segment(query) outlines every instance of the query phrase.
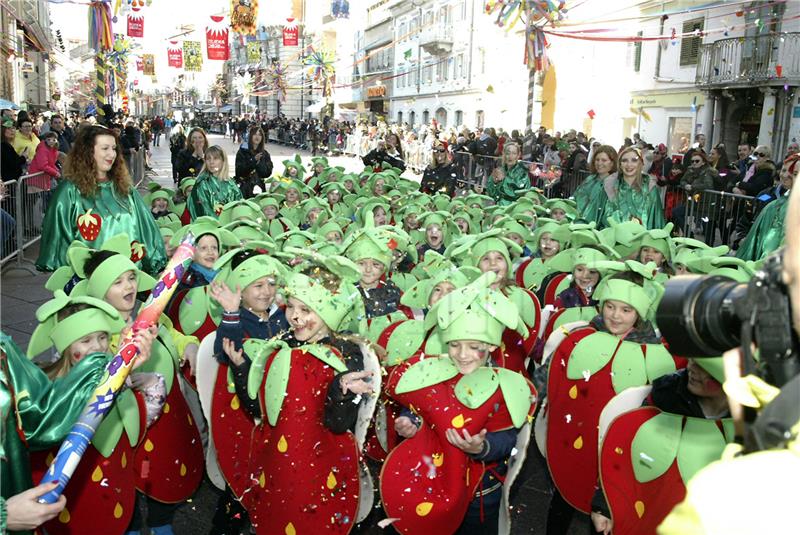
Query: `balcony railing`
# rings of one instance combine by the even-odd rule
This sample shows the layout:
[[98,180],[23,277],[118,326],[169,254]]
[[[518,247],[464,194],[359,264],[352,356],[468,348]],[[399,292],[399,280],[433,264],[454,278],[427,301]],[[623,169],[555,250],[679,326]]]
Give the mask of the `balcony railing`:
[[702,45],[699,54],[696,75],[696,84],[702,86],[746,84],[757,82],[775,81],[775,85],[784,83],[784,79],[800,80],[800,33],[781,33],[772,35],[726,39]]
[[449,52],[452,48],[453,42],[453,31],[452,27],[440,26],[433,26],[422,31],[420,38],[420,44],[424,50],[430,54],[440,54]]

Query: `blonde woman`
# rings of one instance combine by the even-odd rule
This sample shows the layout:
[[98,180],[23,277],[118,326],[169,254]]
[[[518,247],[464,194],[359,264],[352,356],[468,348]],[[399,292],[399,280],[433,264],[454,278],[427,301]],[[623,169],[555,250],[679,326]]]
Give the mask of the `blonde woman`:
[[644,173],[644,158],[641,151],[635,147],[627,147],[620,152],[618,160],[618,171],[608,176],[604,183],[604,191],[607,197],[606,207],[603,220],[612,218],[619,222],[638,220],[648,229],[663,228],[665,224],[661,198],[655,177]]

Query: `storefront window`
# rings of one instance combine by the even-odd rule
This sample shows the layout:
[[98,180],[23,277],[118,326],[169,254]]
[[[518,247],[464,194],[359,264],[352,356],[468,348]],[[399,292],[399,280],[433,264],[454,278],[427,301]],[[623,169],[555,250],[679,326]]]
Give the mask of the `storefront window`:
[[691,145],[693,137],[692,131],[693,121],[692,117],[671,117],[669,120],[669,129],[668,133],[669,143],[669,155],[685,153]]

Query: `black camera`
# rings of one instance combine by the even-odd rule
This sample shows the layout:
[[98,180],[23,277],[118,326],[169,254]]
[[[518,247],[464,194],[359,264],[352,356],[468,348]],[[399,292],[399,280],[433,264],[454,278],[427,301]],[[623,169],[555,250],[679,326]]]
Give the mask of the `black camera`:
[[[800,354],[797,337],[792,327],[792,313],[787,288],[782,280],[782,249],[767,258],[763,266],[748,283],[740,283],[723,276],[679,276],[668,281],[656,314],[656,322],[674,355],[697,358],[718,356],[732,348],[741,346],[745,354],[743,365],[743,374],[755,373],[771,384],[780,387],[800,373]],[[758,349],[758,360],[749,353],[752,342]]]

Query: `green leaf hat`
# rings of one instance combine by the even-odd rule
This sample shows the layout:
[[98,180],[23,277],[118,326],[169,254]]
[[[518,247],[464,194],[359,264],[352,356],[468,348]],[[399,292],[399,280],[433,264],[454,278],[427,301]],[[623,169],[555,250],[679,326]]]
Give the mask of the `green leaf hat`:
[[[601,261],[589,263],[587,267],[607,272],[607,276],[602,279],[598,285],[594,296],[599,302],[602,308],[604,302],[610,299],[620,301],[628,304],[634,308],[642,320],[654,320],[655,312],[664,290],[663,286],[654,280],[658,272],[655,264],[651,262],[645,265],[633,260],[627,260],[623,262],[611,261],[605,262]],[[614,273],[632,271],[642,276],[644,280],[644,287],[631,281],[613,278]]]
[[401,298],[401,304],[414,308],[423,309],[429,308],[429,301],[431,293],[437,285],[443,282],[450,282],[456,289],[467,285],[479,277],[482,273],[477,268],[469,266],[464,266],[460,268],[453,267],[438,272],[433,277],[424,279],[418,282],[405,291]]
[[252,221],[258,223],[264,218],[260,205],[254,201],[242,199],[228,203],[224,206],[222,211],[219,216],[220,225],[224,226],[238,220]]
[[171,246],[175,247],[179,246],[186,234],[191,232],[195,238],[195,243],[199,242],[200,238],[205,235],[211,235],[216,238],[221,255],[227,247],[236,247],[240,245],[240,241],[231,231],[221,227],[218,220],[212,217],[203,216],[198,218],[190,225],[186,225],[174,234],[170,242]]
[[[36,312],[36,317],[39,322],[31,337],[27,350],[27,356],[33,357],[54,346],[61,355],[74,342],[89,334],[96,332],[106,332],[110,335],[118,333],[124,328],[125,324],[118,311],[108,303],[100,299],[87,296],[67,296],[62,290],[56,290],[53,299],[40,306]],[[57,314],[70,305],[84,305],[88,307],[60,320]]]
[[233,268],[233,259],[237,254],[253,249],[236,248],[219,257],[213,268],[219,272],[214,280],[224,281],[233,292],[238,286],[243,290],[253,282],[264,277],[273,277],[278,281],[283,279],[289,270],[278,260],[266,254],[259,254],[248,258]]
[[673,227],[673,223],[669,222],[664,228],[660,229],[646,230],[639,238],[638,248],[649,247],[655,249],[663,254],[668,262],[671,260],[675,251],[675,245],[672,240],[671,235]]
[[[83,280],[75,286],[71,294],[76,296],[83,295],[98,299],[104,299],[108,290],[117,278],[128,271],[133,271],[137,276],[137,291],[144,291],[152,289],[156,283],[155,279],[137,268],[135,264],[130,260],[131,244],[127,234],[119,234],[106,240],[99,250],[91,249],[79,242],[74,242],[68,250],[67,257],[68,263],[75,274]],[[88,277],[85,268],[87,262],[100,251],[106,251],[116,253],[104,260],[97,266],[90,277]]]

